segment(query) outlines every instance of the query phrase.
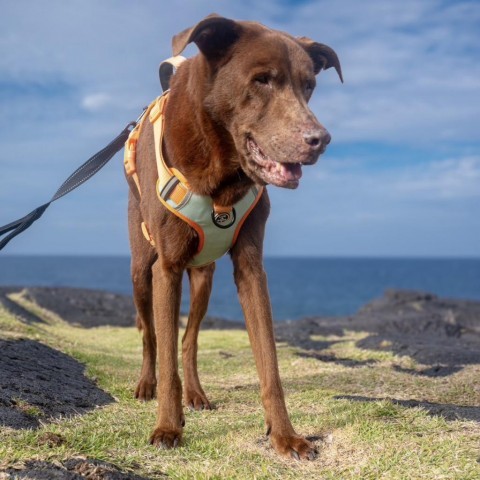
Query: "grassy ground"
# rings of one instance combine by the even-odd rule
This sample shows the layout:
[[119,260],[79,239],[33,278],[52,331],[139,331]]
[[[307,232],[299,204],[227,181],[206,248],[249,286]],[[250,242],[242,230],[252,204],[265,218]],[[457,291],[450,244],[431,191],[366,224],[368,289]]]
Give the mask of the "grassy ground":
[[404,406],[393,400],[415,400],[435,403],[454,410],[457,405],[476,406],[480,405],[480,365],[470,365],[454,375],[442,378],[428,378],[394,370],[394,365],[410,368],[418,368],[410,358],[355,348],[355,342],[365,335],[351,332],[343,337],[316,337],[320,340],[336,341],[324,354],[332,353],[338,358],[358,361],[340,364],[299,356],[300,351],[285,344],[278,344],[279,360],[289,410],[297,432],[313,437],[320,451],[317,461],[303,463],[277,457],[266,439],[256,373],[246,333],[241,331],[205,331],[200,334],[199,367],[205,391],[216,408],[208,412],[187,412],[183,446],[175,450],[159,452],[147,443],[154,422],[155,402],[141,403],[131,398],[141,361],[141,344],[138,332],[133,328],[104,327],[86,330],[68,325],[59,319],[40,311],[48,323],[25,326],[0,309],[0,335],[7,338],[24,337],[34,338],[71,355],[85,364],[87,375],[95,377],[98,385],[113,395],[117,402],[77,417],[45,423],[37,430],[17,431],[0,427],[0,463],[2,467],[20,464],[27,459],[54,461],[80,455],[110,461],[125,471],[130,470],[150,478],[160,478],[165,474],[173,478],[223,478],[402,479],[480,479],[480,423],[462,419],[447,421],[441,416],[431,415],[426,408]]

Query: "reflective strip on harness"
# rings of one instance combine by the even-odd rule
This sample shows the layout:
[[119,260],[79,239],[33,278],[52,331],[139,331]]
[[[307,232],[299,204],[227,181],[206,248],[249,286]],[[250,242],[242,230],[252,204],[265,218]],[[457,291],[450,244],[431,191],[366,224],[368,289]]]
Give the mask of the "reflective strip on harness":
[[167,198],[162,197],[160,193],[161,185],[157,182],[157,194],[161,202],[172,212],[186,222],[196,230],[199,236],[199,246],[196,255],[188,265],[192,267],[199,267],[213,262],[229,251],[236,241],[242,225],[259,200],[264,188],[251,187],[243,198],[232,206],[229,213],[225,212],[219,213],[215,212],[211,197],[188,192],[181,203],[177,203],[171,196]]

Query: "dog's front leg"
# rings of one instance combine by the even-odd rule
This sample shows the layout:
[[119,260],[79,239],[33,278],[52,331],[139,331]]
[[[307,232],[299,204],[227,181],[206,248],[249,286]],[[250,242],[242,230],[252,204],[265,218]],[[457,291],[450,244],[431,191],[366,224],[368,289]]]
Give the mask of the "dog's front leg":
[[159,258],[152,268],[153,274],[153,306],[155,322],[155,328],[157,347],[158,373],[157,391],[158,409],[156,425],[149,442],[158,447],[165,448],[177,447],[181,439],[184,422],[184,417],[182,409],[182,388],[178,370],[178,342],[179,314],[181,293],[182,271],[177,271],[166,267]]
[[201,386],[198,374],[197,365],[198,337],[201,322],[207,312],[209,298],[212,288],[213,275],[215,268],[215,263],[203,267],[187,269],[190,282],[190,309],[187,326],[182,341],[182,349],[184,380],[184,398],[185,406],[196,410],[211,409],[211,406]]
[[244,313],[247,329],[252,347],[260,382],[262,402],[264,406],[267,429],[272,445],[279,454],[299,459],[314,459],[317,453],[314,446],[304,438],[296,434],[289,419],[286,407],[278,368],[270,302],[267,284],[267,278],[263,268],[261,248],[255,238],[246,240],[244,236],[237,244],[232,252],[232,258],[234,265],[234,274],[240,300]]

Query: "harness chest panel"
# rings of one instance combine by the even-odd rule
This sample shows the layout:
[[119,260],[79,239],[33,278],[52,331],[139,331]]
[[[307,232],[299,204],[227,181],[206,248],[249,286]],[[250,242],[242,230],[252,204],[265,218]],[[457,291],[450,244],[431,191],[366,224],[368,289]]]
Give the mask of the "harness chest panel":
[[[132,176],[140,195],[140,186],[136,172],[136,146],[144,120],[148,117],[153,126],[158,177],[156,187],[158,199],[167,209],[187,223],[197,232],[199,242],[197,253],[189,263],[188,267],[200,267],[213,262],[230,250],[235,243],[242,226],[248,216],[260,199],[263,192],[263,187],[252,186],[243,198],[232,206],[219,206],[214,204],[211,197],[193,193],[189,188],[187,179],[176,169],[167,165],[162,154],[164,119],[163,113],[168,96],[168,90],[150,105],[138,126],[132,132],[125,145],[125,168],[128,176]],[[147,240],[153,245],[155,245],[147,227],[143,222],[142,230]]]
[[188,266],[199,267],[213,262],[228,252],[235,243],[243,223],[261,196],[261,191],[255,187],[251,187],[243,198],[233,206],[230,212],[224,212],[216,213],[211,197],[188,192],[184,199],[181,203],[177,203],[171,198],[165,200],[160,196],[159,181],[157,187],[157,194],[164,205],[195,229],[199,237],[199,245],[197,253]]

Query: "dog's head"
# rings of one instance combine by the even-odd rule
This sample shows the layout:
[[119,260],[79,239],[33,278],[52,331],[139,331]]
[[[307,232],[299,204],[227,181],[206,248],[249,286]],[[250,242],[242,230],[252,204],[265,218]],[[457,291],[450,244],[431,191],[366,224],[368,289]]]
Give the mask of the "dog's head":
[[173,53],[178,56],[191,41],[197,45],[205,61],[208,78],[204,93],[204,108],[214,121],[224,127],[230,134],[238,152],[238,160],[243,171],[256,183],[269,184],[289,188],[297,188],[302,174],[302,165],[312,165],[325,150],[331,138],[328,132],[318,121],[307,105],[316,83],[315,76],[322,70],[334,67],[343,83],[340,64],[336,53],[329,47],[304,37],[296,38],[254,22],[238,22],[215,15],[211,15],[173,38]]

